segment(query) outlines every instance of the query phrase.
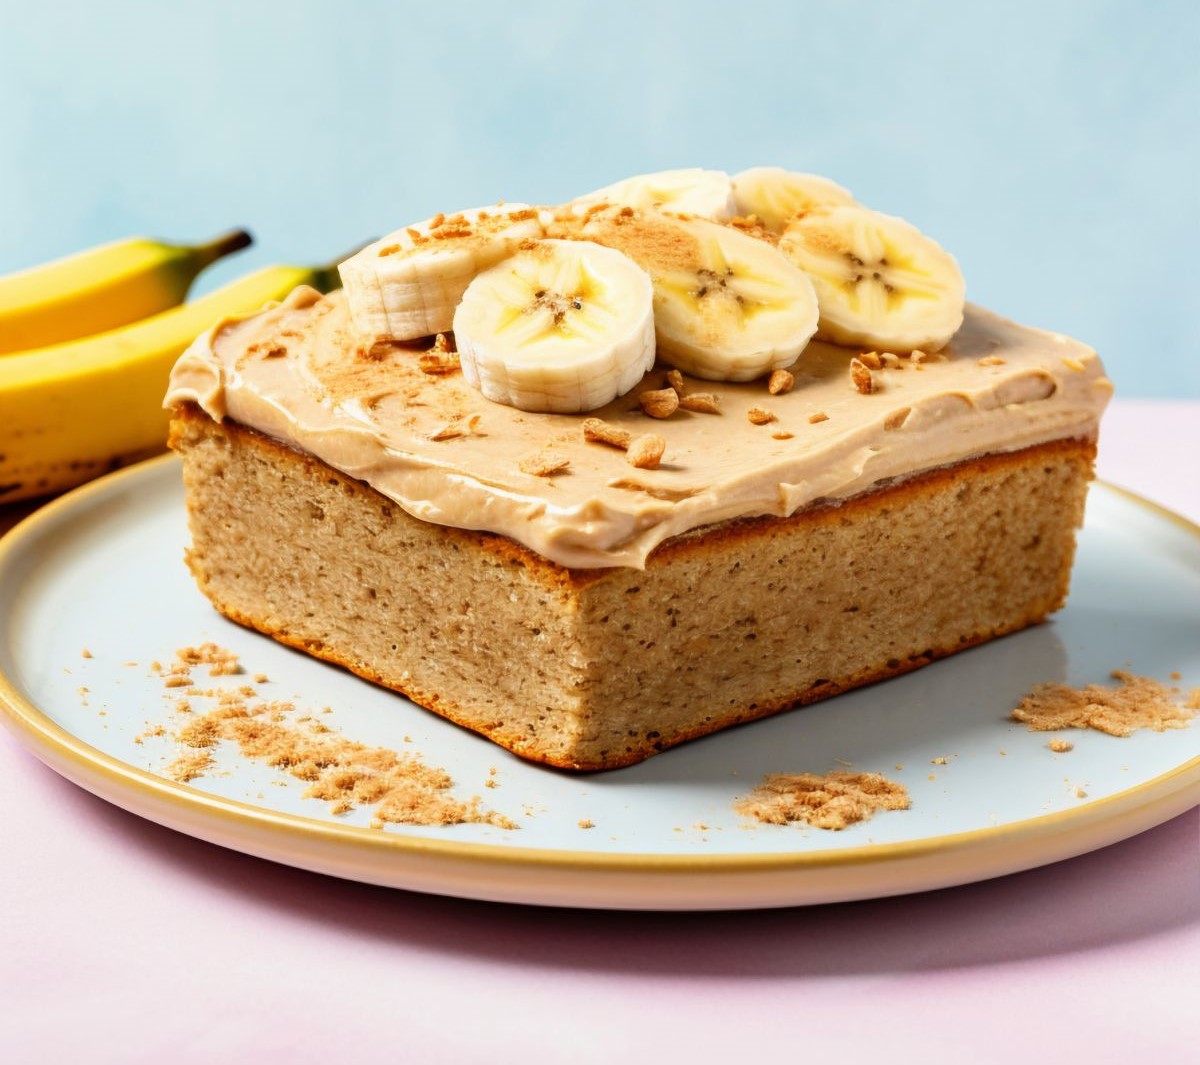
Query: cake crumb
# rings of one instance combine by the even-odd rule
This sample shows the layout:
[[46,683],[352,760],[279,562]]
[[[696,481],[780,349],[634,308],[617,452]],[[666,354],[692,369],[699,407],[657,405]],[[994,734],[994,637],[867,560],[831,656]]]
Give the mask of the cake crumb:
[[253,678],[255,682],[259,684],[267,683],[269,679],[268,675],[264,673],[256,673]]
[[199,665],[209,665],[209,676],[222,676],[239,674],[243,672],[235,653],[212,642],[205,642],[198,646],[181,648],[176,651],[176,659],[168,671],[173,677],[188,676],[192,667]]
[[758,406],[754,406],[749,409],[747,413],[748,420],[755,425],[762,425],[767,424],[776,420],[776,416],[770,411]]
[[94,656],[90,650],[85,646],[81,651],[81,657],[84,659],[92,659]]
[[242,756],[262,761],[310,784],[301,797],[326,800],[333,814],[342,814],[359,805],[373,806],[374,821],[424,825],[487,824],[502,828],[517,828],[510,818],[482,807],[478,796],[463,801],[449,794],[453,783],[447,771],[427,765],[418,754],[403,754],[349,740],[306,715],[289,723],[288,718],[297,708],[288,701],[250,701],[243,690],[216,692],[218,707],[191,720],[176,733],[176,741],[185,749],[165,772],[180,783],[202,776],[215,764],[211,750],[226,741],[236,742]]
[[172,779],[180,783],[186,783],[203,775],[215,764],[211,754],[208,750],[199,750],[185,753],[181,755],[166,767],[166,773]]
[[659,465],[665,450],[666,442],[662,437],[652,434],[644,434],[632,440],[627,449],[627,461],[634,467],[646,469],[656,469]]
[[983,367],[1006,365],[1006,360],[1002,357],[995,355],[990,355],[979,359],[976,364]]
[[1069,741],[1058,738],[1052,740],[1046,745],[1051,752],[1060,753],[1065,753],[1074,749],[1074,744]]
[[166,734],[166,728],[160,723],[156,723],[151,725],[143,732],[135,736],[133,742],[140,745],[145,739],[158,737]]
[[1172,671],[1169,675],[1170,679],[1175,680],[1179,680],[1182,678],[1182,674],[1178,671]]
[[1077,798],[1082,799],[1088,797],[1088,792],[1081,787],[1077,787],[1074,793]]
[[679,407],[684,410],[695,413],[701,413],[720,414],[719,402],[715,394],[708,392],[698,392],[680,396]]
[[784,369],[776,369],[770,375],[768,381],[768,392],[772,395],[786,394],[794,388],[795,378],[792,373]]
[[551,450],[547,450],[535,455],[528,456],[518,461],[518,468],[528,475],[540,477],[551,477],[566,470],[570,464],[570,459],[562,453]]
[[810,415],[808,419],[810,424],[817,424],[829,420],[829,416],[824,412],[818,411]]
[[679,408],[680,400],[678,392],[673,388],[645,391],[639,397],[639,403],[644,413],[651,417],[658,419],[669,418]]
[[598,418],[586,418],[581,427],[584,438],[590,442],[601,443],[620,449],[628,449],[633,439],[631,434],[627,431],[611,425]]
[[1126,737],[1141,729],[1160,731],[1187,727],[1199,707],[1177,705],[1173,698],[1175,691],[1152,679],[1117,670],[1111,674],[1121,684],[1117,689],[1093,684],[1078,689],[1059,683],[1039,683],[1020,702],[1010,715],[1012,719],[1024,723],[1030,731],[1054,731],[1066,728],[1090,728],[1118,737]]
[[869,368],[858,358],[853,358],[850,363],[850,378],[856,390],[861,394],[872,394],[876,389],[875,380]]
[[578,821],[578,827],[581,829],[591,829],[596,827],[594,822],[589,819],[582,819]]
[[944,756],[939,756],[931,759],[931,764],[935,765],[944,766],[948,764],[948,759]]
[[877,773],[855,773],[839,770],[821,776],[810,773],[768,775],[750,795],[735,802],[734,809],[740,814],[768,824],[785,824],[798,821],[823,829],[840,830],[871,817],[877,810],[902,810],[911,806],[907,789]]
[[1200,688],[1195,688],[1190,691],[1189,696],[1184,705],[1186,710],[1200,710]]

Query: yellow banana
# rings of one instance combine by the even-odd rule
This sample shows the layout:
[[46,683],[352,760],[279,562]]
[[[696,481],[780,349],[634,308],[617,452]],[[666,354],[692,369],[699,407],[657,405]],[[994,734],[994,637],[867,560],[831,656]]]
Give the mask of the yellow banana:
[[124,239],[0,278],[0,354],[55,344],[113,329],[159,313],[181,303],[195,277],[209,264],[252,243],[246,230],[234,230],[198,246],[176,245],[145,238]]
[[336,267],[268,266],[203,297],[134,324],[83,339],[0,357],[0,504],[65,490],[107,471],[164,450],[168,417],[161,408],[170,370],[178,356],[193,339],[219,319],[257,309],[268,301],[280,300],[302,283],[326,291],[338,285]]

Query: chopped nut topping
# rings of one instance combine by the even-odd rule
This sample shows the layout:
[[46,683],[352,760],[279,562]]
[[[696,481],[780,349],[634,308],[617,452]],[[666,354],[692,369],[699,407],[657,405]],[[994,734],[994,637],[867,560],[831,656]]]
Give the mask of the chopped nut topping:
[[1069,369],[1076,372],[1083,372],[1085,368],[1084,364],[1078,358],[1068,356],[1062,358],[1063,364]]
[[680,402],[678,392],[672,387],[658,390],[651,390],[642,393],[639,399],[642,410],[651,417],[662,419],[670,417],[678,408]]
[[764,425],[776,420],[776,416],[771,412],[761,407],[756,406],[749,409],[747,413],[747,417],[752,424],[759,425]]
[[698,392],[681,396],[679,403],[681,409],[692,412],[709,413],[716,414],[720,413],[718,399],[713,393],[705,392]]
[[676,369],[672,369],[667,372],[666,377],[666,386],[672,388],[681,396],[684,394],[684,383],[682,373]]
[[899,430],[905,423],[911,412],[911,407],[903,407],[889,414],[884,422],[884,427],[885,431],[892,431]]
[[443,441],[471,435],[475,430],[481,420],[481,416],[477,414],[465,420],[460,418],[448,423],[429,436],[429,440],[434,441]]
[[651,434],[646,434],[637,437],[628,445],[627,460],[633,466],[646,469],[654,469],[658,467],[665,449],[666,443],[662,437]]
[[904,369],[904,359],[900,356],[891,352],[880,352],[879,355],[883,363],[884,368],[900,370]]
[[518,465],[521,471],[532,476],[549,477],[561,472],[570,465],[570,460],[561,453],[550,450],[536,455],[529,456],[521,460]]
[[859,361],[869,368],[875,370],[883,369],[883,361],[878,352],[872,351],[863,353],[858,356]]
[[876,389],[875,380],[869,368],[859,358],[853,358],[850,364],[850,375],[853,385],[860,394],[872,394]]
[[768,382],[768,390],[770,394],[775,395],[784,394],[791,391],[795,383],[794,375],[785,369],[777,369],[771,373]]
[[431,375],[443,375],[453,373],[460,369],[459,357],[456,353],[448,352],[439,352],[436,348],[418,356],[418,364],[421,371]]
[[932,353],[926,352],[920,349],[914,349],[910,357],[913,363],[918,365],[936,361],[944,361],[945,357],[939,353]]
[[582,424],[582,430],[584,437],[587,441],[601,443],[622,449],[628,449],[632,440],[632,435],[627,431],[611,425],[598,418],[587,418]]
[[977,364],[982,367],[997,366],[1003,365],[1007,362],[1003,357],[992,355],[978,359]]
[[782,440],[792,439],[795,435],[793,433],[786,431],[778,431],[771,434],[773,439]]
[[829,420],[829,417],[826,413],[818,411],[810,415],[808,419],[810,424],[815,424]]

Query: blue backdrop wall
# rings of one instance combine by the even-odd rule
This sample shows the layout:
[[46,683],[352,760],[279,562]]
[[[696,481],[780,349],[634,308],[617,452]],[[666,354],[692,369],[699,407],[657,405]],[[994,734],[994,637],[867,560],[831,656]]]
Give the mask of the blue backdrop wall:
[[971,298],[1019,319],[1077,335],[1101,350],[1122,395],[1200,396],[1200,63],[1200,4],[1185,2],[785,2],[431,3],[234,2],[176,3],[18,3],[0,2],[0,273],[120,236],[141,233],[191,240],[239,223],[254,230],[256,248],[205,276],[205,289],[262,261],[326,261],[372,236],[436,212],[506,199],[554,203],[628,174],[692,164],[728,170],[768,163],[827,174],[873,207],[905,216],[945,244],[962,262]]

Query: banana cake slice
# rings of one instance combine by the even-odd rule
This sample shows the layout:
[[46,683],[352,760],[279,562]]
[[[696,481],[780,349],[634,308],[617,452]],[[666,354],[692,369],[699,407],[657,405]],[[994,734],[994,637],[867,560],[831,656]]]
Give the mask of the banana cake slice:
[[[1064,337],[1018,326],[971,305],[953,341],[937,355],[861,352],[814,340],[791,371],[786,392],[776,376],[746,383],[702,381],[660,364],[631,392],[589,415],[530,413],[487,400],[464,380],[449,340],[367,345],[354,330],[344,295],[299,290],[283,305],[214,327],[181,358],[171,378],[172,443],[183,457],[192,542],[187,558],[201,589],[226,616],[388,687],[527,758],[574,770],[629,765],[680,742],[890,676],[1041,620],[1062,604],[1093,460],[1098,418],[1112,389],[1094,352]],[[648,435],[662,442],[661,460],[649,467],[632,464],[624,446]],[[668,416],[659,396],[669,389],[678,399]]]

